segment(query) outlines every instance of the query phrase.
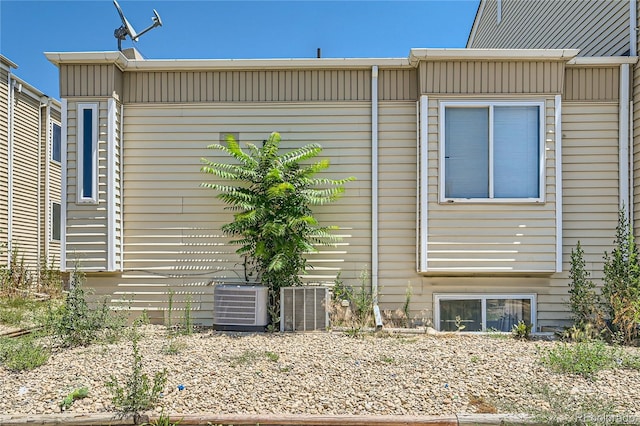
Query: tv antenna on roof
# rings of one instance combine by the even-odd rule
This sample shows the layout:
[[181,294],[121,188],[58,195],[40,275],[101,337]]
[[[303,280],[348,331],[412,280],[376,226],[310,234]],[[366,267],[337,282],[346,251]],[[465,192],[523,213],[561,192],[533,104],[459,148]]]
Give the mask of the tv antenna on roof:
[[136,33],[135,30],[125,17],[119,5],[116,0],[112,0],[117,10],[123,24],[113,32],[118,41],[118,50],[121,51],[121,42],[126,39],[127,35],[131,38],[132,41],[137,42],[140,37],[141,36],[155,27],[162,26],[162,22],[160,17],[158,13],[155,9],[153,11],[154,15],[152,18],[153,24],[140,32],[141,33]]

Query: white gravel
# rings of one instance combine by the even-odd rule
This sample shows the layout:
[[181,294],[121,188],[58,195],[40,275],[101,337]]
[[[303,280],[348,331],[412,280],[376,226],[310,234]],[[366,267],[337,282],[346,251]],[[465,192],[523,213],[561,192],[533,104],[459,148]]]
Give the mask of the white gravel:
[[[534,391],[545,385],[573,397],[592,394],[615,405],[619,413],[640,416],[640,372],[633,370],[612,370],[600,372],[594,380],[551,372],[539,362],[539,352],[559,343],[543,341],[517,341],[510,338],[464,335],[435,336],[402,334],[353,337],[337,332],[297,334],[251,334],[208,332],[174,338],[183,346],[178,355],[168,355],[162,349],[168,345],[167,331],[162,326],[145,326],[140,346],[148,375],[167,367],[168,381],[162,398],[153,413],[193,414],[200,413],[235,414],[339,414],[440,415],[477,412],[480,400],[497,407],[500,412],[521,412],[532,406],[546,406]],[[12,372],[0,367],[0,414],[44,414],[61,412],[58,403],[75,388],[89,387],[89,397],[75,402],[69,411],[73,413],[93,413],[115,411],[105,382],[114,374],[123,383],[131,370],[132,359],[131,342],[124,339],[119,343],[56,351],[46,364],[32,371]],[[640,355],[639,348],[631,348],[633,352]]]

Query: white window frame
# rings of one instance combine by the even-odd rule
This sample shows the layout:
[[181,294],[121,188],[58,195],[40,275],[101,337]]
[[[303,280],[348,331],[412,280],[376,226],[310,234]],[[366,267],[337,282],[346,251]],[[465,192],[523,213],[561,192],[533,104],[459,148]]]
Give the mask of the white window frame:
[[440,330],[440,301],[445,300],[481,300],[481,332],[486,332],[486,303],[487,299],[529,299],[531,304],[531,320],[532,330],[536,330],[537,318],[536,314],[537,310],[537,299],[536,294],[532,293],[519,294],[513,293],[504,294],[484,293],[434,293],[434,325],[436,330]]
[[[50,239],[49,237],[50,242],[61,242],[62,238],[62,215],[63,217],[62,210],[62,203],[58,201],[51,201],[50,206],[50,213],[51,211],[50,219]],[[54,235],[55,223],[54,218],[54,205],[60,206],[59,228],[60,238],[55,240]]]
[[[56,164],[61,165],[62,159],[62,148],[63,150],[62,141],[62,124],[54,120],[51,120],[50,123],[51,129],[51,133],[50,131],[51,137],[50,144],[51,150],[49,158],[52,162]],[[58,160],[54,159],[54,134],[53,130],[56,125],[60,128],[60,159]]]
[[[545,101],[444,101],[439,104],[439,199],[440,203],[541,203],[545,203]],[[504,107],[538,106],[539,112],[539,196],[535,198],[493,198],[493,160],[492,156],[493,148],[493,107]],[[467,198],[445,197],[445,146],[446,142],[445,125],[445,118],[446,108],[472,108],[484,107],[489,108],[489,168],[490,193],[488,198]]]
[[[77,106],[77,133],[76,137],[77,157],[77,183],[76,187],[77,197],[77,204],[98,204],[98,123],[98,103],[79,103]],[[90,196],[84,196],[84,172],[86,165],[84,162],[84,110],[92,110],[91,148],[91,163],[90,165],[93,177]]]

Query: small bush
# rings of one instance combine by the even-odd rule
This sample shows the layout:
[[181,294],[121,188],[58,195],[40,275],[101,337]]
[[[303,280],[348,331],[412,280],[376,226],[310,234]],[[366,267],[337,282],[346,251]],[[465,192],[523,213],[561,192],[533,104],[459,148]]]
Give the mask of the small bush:
[[59,307],[52,307],[49,311],[46,321],[46,329],[55,337],[59,338],[60,344],[64,347],[86,346],[102,338],[108,341],[116,340],[120,336],[125,320],[124,315],[111,311],[108,305],[106,299],[96,305],[90,304],[87,299],[90,292],[84,290],[84,275],[76,269],[72,275],[69,292],[63,305]]
[[532,324],[528,324],[521,320],[517,323],[519,324],[514,324],[512,330],[512,334],[515,338],[520,339],[529,339],[532,329]]
[[31,335],[18,338],[0,338],[0,362],[9,370],[17,371],[32,370],[44,364],[48,361],[50,354],[48,350],[37,342],[35,338]]
[[12,298],[15,297],[23,297],[31,286],[33,281],[32,275],[27,267],[24,259],[24,255],[20,254],[19,248],[14,248],[11,252],[9,266],[0,268],[0,296]]
[[585,267],[584,252],[579,241],[578,242],[576,248],[571,251],[571,262],[569,290],[570,295],[569,302],[569,306],[571,310],[574,322],[579,326],[594,322],[598,316],[597,308],[598,306],[598,297],[595,290],[595,283],[589,279],[590,274]]
[[139,351],[138,344],[141,336],[135,327],[131,335],[133,355],[132,370],[130,374],[122,386],[114,376],[106,383],[107,388],[113,393],[112,402],[115,408],[122,412],[129,413],[137,413],[141,411],[149,409],[155,406],[166,383],[167,379],[167,368],[155,373],[152,382],[146,373],[143,373],[143,364],[142,357]]
[[563,343],[548,350],[542,356],[541,361],[544,365],[557,372],[564,373],[577,374],[587,378],[592,378],[600,371],[607,369],[618,367],[633,368],[634,363],[634,359],[627,356],[622,352],[620,348],[611,347],[600,341],[585,341],[572,344]]

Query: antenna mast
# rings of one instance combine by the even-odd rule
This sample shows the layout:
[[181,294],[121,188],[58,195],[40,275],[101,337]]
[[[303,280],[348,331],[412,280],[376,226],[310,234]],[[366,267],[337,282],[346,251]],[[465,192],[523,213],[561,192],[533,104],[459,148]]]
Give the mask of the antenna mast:
[[118,50],[122,51],[121,43],[128,35],[132,41],[137,42],[140,36],[141,36],[155,27],[162,26],[162,21],[157,11],[153,9],[154,16],[152,18],[153,24],[143,30],[138,34],[130,23],[129,23],[116,0],[112,0],[122,21],[122,25],[114,31],[114,35],[118,42]]

